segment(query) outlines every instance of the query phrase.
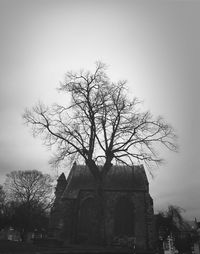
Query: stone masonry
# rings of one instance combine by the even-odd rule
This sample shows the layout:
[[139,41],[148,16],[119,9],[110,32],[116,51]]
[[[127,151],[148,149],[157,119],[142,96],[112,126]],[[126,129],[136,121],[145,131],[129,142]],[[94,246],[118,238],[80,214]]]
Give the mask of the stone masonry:
[[[146,174],[143,165],[133,167],[121,166],[113,166],[108,174],[103,187],[104,205],[104,229],[105,240],[107,245],[118,244],[124,239],[134,239],[137,251],[151,251],[154,247],[154,220],[153,201],[149,193],[149,186]],[[98,206],[95,192],[96,188],[95,182],[90,172],[86,166],[74,164],[66,180],[64,173],[58,178],[55,194],[55,201],[51,212],[50,225],[50,235],[53,237],[66,243],[87,244],[97,244],[101,233],[99,229],[97,218],[98,210]]]

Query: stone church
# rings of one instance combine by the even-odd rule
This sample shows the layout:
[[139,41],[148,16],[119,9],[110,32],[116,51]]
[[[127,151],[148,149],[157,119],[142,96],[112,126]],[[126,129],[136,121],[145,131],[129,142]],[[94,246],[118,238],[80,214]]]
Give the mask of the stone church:
[[[124,166],[113,166],[109,172],[104,183],[103,189],[104,197],[104,216],[105,218],[104,233],[106,244],[111,245],[115,243],[117,239],[130,238],[134,239],[137,250],[142,251],[152,250],[154,242],[154,223],[153,201],[149,193],[149,185],[144,167],[141,165],[132,167]],[[82,165],[78,165],[75,163],[71,169],[67,179],[63,172],[58,179],[55,194],[55,199],[53,207],[51,211],[50,224],[50,228],[51,236],[66,243],[85,244],[98,244],[99,230],[97,218],[97,203],[95,196],[96,190],[94,178],[86,166]]]

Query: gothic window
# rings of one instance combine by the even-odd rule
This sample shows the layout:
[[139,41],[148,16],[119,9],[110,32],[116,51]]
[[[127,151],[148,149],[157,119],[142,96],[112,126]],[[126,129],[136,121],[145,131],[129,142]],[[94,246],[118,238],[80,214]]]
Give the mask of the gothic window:
[[93,242],[93,243],[98,241],[99,235],[98,229],[99,231],[98,225],[97,212],[98,210],[96,202],[94,198],[90,197],[83,201],[83,203],[81,204],[79,216],[79,225],[78,229],[79,241],[88,243]]
[[114,232],[116,236],[134,236],[134,207],[131,201],[126,197],[121,197],[117,202],[115,207],[114,222]]

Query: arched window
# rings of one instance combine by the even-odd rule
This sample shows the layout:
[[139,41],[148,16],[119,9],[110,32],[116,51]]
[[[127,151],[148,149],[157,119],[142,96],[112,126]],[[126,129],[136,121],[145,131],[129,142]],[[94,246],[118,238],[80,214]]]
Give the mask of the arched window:
[[134,236],[134,207],[131,201],[126,197],[121,197],[117,202],[115,207],[114,220],[114,230],[115,236]]
[[98,214],[97,216],[98,209],[97,204],[94,198],[90,197],[91,198],[88,198],[82,202],[79,213],[79,219],[78,236],[79,242],[86,243],[97,243],[99,239],[99,235],[98,218]]

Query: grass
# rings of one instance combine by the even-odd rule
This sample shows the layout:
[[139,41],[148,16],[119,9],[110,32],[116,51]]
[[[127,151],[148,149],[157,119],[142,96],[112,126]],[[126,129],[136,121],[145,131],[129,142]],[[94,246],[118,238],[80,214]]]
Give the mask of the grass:
[[36,252],[36,248],[33,244],[27,243],[17,242],[6,240],[0,240],[0,254],[16,254],[20,253],[25,254],[35,254]]

